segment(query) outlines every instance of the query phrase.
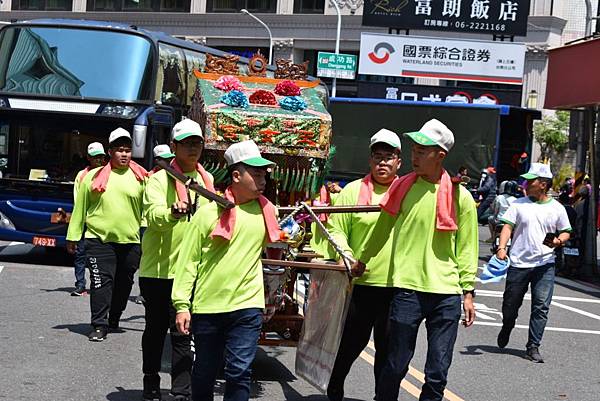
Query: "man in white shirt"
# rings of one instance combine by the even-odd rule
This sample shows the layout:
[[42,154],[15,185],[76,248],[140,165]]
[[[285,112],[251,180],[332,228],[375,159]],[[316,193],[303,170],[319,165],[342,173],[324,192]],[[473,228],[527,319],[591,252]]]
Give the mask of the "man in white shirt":
[[503,349],[508,343],[511,331],[515,324],[522,301],[529,285],[531,285],[532,302],[527,346],[527,357],[534,362],[543,363],[539,348],[547,321],[548,311],[552,298],[555,274],[554,265],[555,259],[554,248],[562,246],[569,239],[571,228],[566,211],[560,203],[546,194],[551,187],[553,176],[548,165],[540,163],[532,163],[529,172],[521,176],[527,180],[527,196],[514,201],[501,219],[505,224],[501,233],[497,257],[504,260],[507,256],[506,247],[509,237],[513,236],[510,252],[510,266],[508,270],[502,308],[503,318],[503,325],[497,339],[498,346]]

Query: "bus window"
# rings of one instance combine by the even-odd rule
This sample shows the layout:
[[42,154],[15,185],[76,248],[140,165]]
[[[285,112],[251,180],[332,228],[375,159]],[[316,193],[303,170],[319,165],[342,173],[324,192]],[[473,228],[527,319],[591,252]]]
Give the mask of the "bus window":
[[187,64],[187,93],[185,105],[189,107],[191,106],[192,98],[197,85],[197,79],[195,75],[194,76],[194,71],[198,71],[202,72],[205,65],[206,57],[204,53],[193,51],[188,50],[184,50],[185,55]]
[[184,55],[181,49],[163,43],[159,43],[159,51],[160,57],[157,81],[157,93],[160,97],[159,100],[164,104],[181,105],[184,101],[186,85],[186,68]]
[[0,122],[0,179],[2,177],[8,164],[8,147],[9,129],[9,125],[5,123]]

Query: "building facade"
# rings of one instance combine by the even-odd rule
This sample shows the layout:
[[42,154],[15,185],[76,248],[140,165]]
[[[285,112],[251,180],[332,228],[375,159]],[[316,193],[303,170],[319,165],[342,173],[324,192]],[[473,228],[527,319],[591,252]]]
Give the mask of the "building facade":
[[[309,72],[316,75],[316,60],[318,51],[333,51],[335,47],[337,16],[333,4],[322,0],[71,0],[2,0],[0,7],[0,20],[8,21],[41,18],[67,18],[105,20],[123,22],[152,30],[159,30],[172,35],[243,55],[248,55],[259,49],[264,54],[268,53],[269,41],[266,30],[254,20],[239,11],[244,8],[257,15],[270,27],[273,35],[273,48],[274,58],[289,58],[297,62],[309,61]],[[566,4],[572,1],[532,0],[526,37],[513,37],[515,42],[524,42],[527,46],[524,83],[516,89],[514,85],[490,85],[496,89],[520,90],[521,105],[536,108],[543,105],[547,64],[547,49],[564,43],[564,28],[569,23],[558,14],[566,15]],[[358,55],[361,32],[389,33],[387,28],[362,26],[362,12],[363,0],[337,0],[342,13],[342,24],[340,52]],[[359,84],[383,82],[391,84],[411,83],[433,85],[458,86],[475,84],[432,79],[367,76],[359,76],[354,80],[338,80],[337,96],[357,96]],[[493,40],[492,35],[411,30],[408,34],[433,37],[438,36],[487,40]]]

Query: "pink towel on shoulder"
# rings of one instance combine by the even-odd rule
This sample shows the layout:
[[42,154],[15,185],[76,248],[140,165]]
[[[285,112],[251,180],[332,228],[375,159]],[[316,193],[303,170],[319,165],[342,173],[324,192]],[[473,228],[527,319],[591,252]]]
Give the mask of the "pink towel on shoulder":
[[[276,242],[280,240],[280,230],[276,215],[276,208],[267,198],[261,195],[258,199],[258,201],[261,207],[267,233],[270,242]],[[226,240],[230,240],[234,231],[236,220],[236,211],[234,207],[223,211],[216,226],[210,235],[212,239],[216,236],[221,237]],[[224,197],[232,202],[236,202],[230,187],[229,186],[225,191]]]
[[83,168],[81,175],[79,177],[79,183],[83,182],[83,180],[87,174],[88,174],[92,167],[88,166],[84,169]]
[[[196,170],[200,175],[203,181],[205,188],[211,192],[215,193],[215,189],[209,175],[199,162],[196,164]],[[185,185],[181,182],[175,179],[175,184],[177,195],[179,200],[187,201],[187,191]],[[174,158],[170,165],[178,172],[182,174],[184,173],[181,168],[178,164]]]
[[[443,170],[437,195],[436,208],[436,228],[440,231],[457,231],[457,225],[456,212],[453,199],[455,188],[452,180],[447,172]],[[413,172],[400,177],[392,184],[383,198],[380,203],[382,210],[394,216],[398,214],[401,208],[402,203],[406,195],[417,179],[417,175]]]
[[[330,194],[325,185],[322,185],[319,192],[319,199],[313,201],[313,206],[330,206],[331,204],[331,198]],[[320,222],[327,222],[328,218],[328,214],[326,213],[322,213],[318,215]]]
[[[362,180],[357,205],[365,206],[371,205],[371,201],[374,188],[373,184],[373,180],[371,174],[367,174]],[[393,183],[399,179],[396,176],[390,185],[390,189]]]
[[[112,170],[112,166],[110,162],[97,172],[97,173],[93,180],[92,185],[92,191],[104,193],[105,192],[109,177]],[[129,163],[129,167],[132,171],[139,182],[143,182],[148,173],[144,168],[132,160]]]

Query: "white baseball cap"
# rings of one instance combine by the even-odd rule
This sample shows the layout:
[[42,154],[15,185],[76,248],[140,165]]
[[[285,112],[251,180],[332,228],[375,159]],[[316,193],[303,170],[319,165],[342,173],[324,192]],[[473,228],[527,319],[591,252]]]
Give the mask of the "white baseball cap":
[[275,164],[275,163],[262,157],[259,149],[255,142],[251,140],[244,141],[232,144],[223,154],[228,166],[230,166],[241,162],[250,166],[259,167],[263,167]]
[[172,130],[172,141],[180,141],[188,137],[193,136],[198,136],[203,138],[203,133],[200,125],[196,122],[190,119],[185,119],[175,124]]
[[125,137],[129,139],[131,142],[131,137],[130,133],[126,130],[120,127],[110,133],[109,140],[109,144],[113,143],[116,140],[120,138]]
[[175,154],[172,153],[170,148],[169,145],[163,144],[162,144],[155,146],[153,149],[153,154],[155,158],[157,157],[165,159],[175,157]]
[[384,143],[391,146],[396,149],[401,150],[401,143],[400,139],[397,134],[390,130],[383,128],[371,137],[370,142],[370,148],[377,143]]
[[92,157],[100,155],[106,155],[104,148],[102,144],[98,142],[93,142],[88,145],[87,150],[87,154]]
[[446,151],[450,151],[454,144],[454,137],[452,131],[445,125],[437,119],[431,119],[423,125],[419,131],[406,133],[407,136],[417,143],[424,146],[439,146]]
[[552,179],[553,175],[550,169],[549,165],[541,163],[532,163],[528,172],[520,176],[528,180],[533,179],[540,178],[545,178]]

